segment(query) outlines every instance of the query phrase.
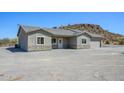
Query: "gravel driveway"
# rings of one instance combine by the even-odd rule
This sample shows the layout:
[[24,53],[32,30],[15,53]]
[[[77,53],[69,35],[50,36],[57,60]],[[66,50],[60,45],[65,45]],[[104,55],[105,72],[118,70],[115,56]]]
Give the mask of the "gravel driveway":
[[7,80],[11,81],[18,80],[34,80],[58,80],[63,81],[61,80],[67,81],[65,80],[74,81],[80,80],[95,81],[107,81],[107,80],[111,81],[116,80],[123,81],[124,79],[124,47],[110,47],[95,49],[77,49],[79,50],[73,49],[57,49],[49,51],[31,52],[25,52],[18,49],[15,49],[11,47],[1,47],[0,50],[0,80],[3,81]]

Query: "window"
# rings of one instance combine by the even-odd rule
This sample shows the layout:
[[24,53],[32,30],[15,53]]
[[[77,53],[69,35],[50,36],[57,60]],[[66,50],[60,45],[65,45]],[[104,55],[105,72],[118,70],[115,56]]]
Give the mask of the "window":
[[53,44],[57,43],[56,42],[56,38],[53,38],[52,41]]
[[82,39],[82,44],[86,44],[86,39]]
[[37,44],[44,44],[44,37],[37,37]]

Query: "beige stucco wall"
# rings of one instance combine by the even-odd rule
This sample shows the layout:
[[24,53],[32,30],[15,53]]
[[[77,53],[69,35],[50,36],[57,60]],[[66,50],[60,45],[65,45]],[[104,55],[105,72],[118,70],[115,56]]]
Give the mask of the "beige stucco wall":
[[[44,50],[48,50],[52,49],[51,38],[49,35],[44,34],[40,32],[36,33],[35,33],[28,35],[28,51],[33,51]],[[44,37],[44,44],[42,44],[38,45],[36,41],[37,36],[41,36]]]

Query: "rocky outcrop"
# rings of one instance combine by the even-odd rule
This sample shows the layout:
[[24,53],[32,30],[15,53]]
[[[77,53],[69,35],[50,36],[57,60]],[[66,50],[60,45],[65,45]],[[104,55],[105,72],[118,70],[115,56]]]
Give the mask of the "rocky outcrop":
[[70,25],[70,24],[66,26],[61,26],[58,28],[67,29],[74,29],[83,30],[81,31],[85,30],[91,33],[102,35],[105,39],[103,41],[104,43],[111,44],[117,44],[115,45],[119,44],[119,40],[123,38],[124,38],[124,36],[122,35],[110,32],[104,29],[99,25],[93,24],[76,24]]

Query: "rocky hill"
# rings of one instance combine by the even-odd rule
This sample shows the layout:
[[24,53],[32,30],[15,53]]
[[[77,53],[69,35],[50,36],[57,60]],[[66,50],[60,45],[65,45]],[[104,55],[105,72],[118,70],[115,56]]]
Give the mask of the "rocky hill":
[[124,36],[122,35],[110,32],[104,29],[99,25],[91,24],[75,24],[73,25],[61,26],[58,28],[67,29],[74,29],[83,30],[81,31],[85,30],[91,33],[93,33],[101,35],[105,38],[103,41],[105,44],[112,44],[116,45],[120,44],[124,44]]

